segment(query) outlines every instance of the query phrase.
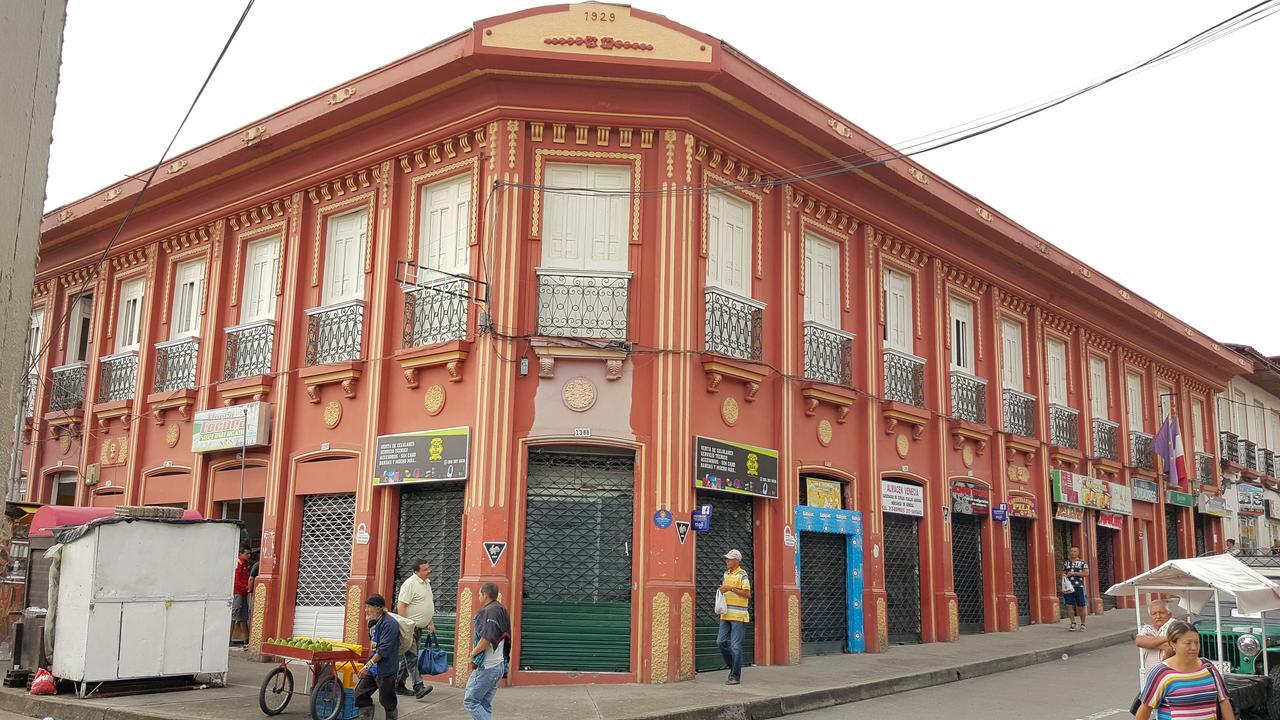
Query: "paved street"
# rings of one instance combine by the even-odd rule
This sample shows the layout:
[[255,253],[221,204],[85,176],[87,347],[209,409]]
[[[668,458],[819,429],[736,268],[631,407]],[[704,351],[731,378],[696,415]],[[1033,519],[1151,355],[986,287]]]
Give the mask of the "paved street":
[[1129,718],[1128,709],[1136,690],[1136,653],[1130,645],[1121,645],[1098,651],[1021,669],[791,716],[797,720],[845,720],[851,718],[874,718],[878,720],[903,720],[945,716],[951,720],[1024,720],[1031,717],[1041,720],[1096,720]]

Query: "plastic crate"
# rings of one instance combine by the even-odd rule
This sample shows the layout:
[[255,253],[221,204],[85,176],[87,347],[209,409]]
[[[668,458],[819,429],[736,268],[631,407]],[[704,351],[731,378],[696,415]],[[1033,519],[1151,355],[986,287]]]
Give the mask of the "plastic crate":
[[[358,712],[354,705],[354,693],[353,689],[344,688],[343,691],[342,709],[338,715],[336,720],[354,720],[358,717]],[[320,716],[327,716],[332,709],[331,703],[328,699],[320,698],[316,704],[316,708]]]

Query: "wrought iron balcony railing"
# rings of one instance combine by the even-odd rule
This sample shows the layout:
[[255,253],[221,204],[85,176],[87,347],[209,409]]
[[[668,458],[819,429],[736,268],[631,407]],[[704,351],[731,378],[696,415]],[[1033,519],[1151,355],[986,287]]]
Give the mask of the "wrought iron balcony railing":
[[628,336],[629,287],[631,273],[598,271],[580,272],[538,269],[538,335],[625,341]]
[[705,348],[707,352],[758,362],[762,357],[763,319],[765,304],[755,300],[742,297],[716,287],[706,287],[705,292],[706,315],[705,320]]
[[1214,479],[1214,460],[1213,456],[1207,453],[1195,452],[1196,472],[1196,479],[1202,483],[1212,483]]
[[1256,443],[1242,438],[1239,443],[1242,460],[1242,464],[1247,468],[1254,471],[1260,470],[1258,459],[1258,449]]
[[52,384],[50,408],[53,412],[71,410],[83,407],[85,396],[88,371],[86,363],[79,362],[53,369],[50,376]]
[[157,344],[156,349],[155,371],[152,392],[171,392],[196,387],[196,371],[199,353],[199,339],[194,337]]
[[136,382],[138,371],[138,352],[134,350],[103,357],[99,362],[101,368],[96,402],[111,402],[130,399],[136,396]]
[[1138,431],[1130,431],[1129,440],[1130,462],[1132,466],[1149,470],[1155,470],[1155,463],[1153,451],[1153,435]]
[[275,325],[272,320],[249,323],[225,329],[226,340],[223,376],[223,382],[258,375],[270,375],[272,371],[272,361]]
[[39,381],[38,373],[30,373],[27,377],[24,386],[24,413],[25,417],[30,417],[34,415],[35,406]]
[[405,286],[404,307],[403,348],[420,347],[465,338],[468,328],[468,301],[472,293],[471,280],[450,277],[414,286]]
[[1276,456],[1274,452],[1268,449],[1259,449],[1260,461],[1260,472],[1269,477],[1276,477]]
[[886,348],[883,353],[885,395],[886,399],[922,407],[924,406],[924,377],[926,360],[897,350]]
[[951,398],[952,414],[955,418],[972,422],[985,424],[987,420],[987,382],[966,372],[954,371],[950,373],[951,387]]
[[847,386],[852,385],[852,347],[854,335],[813,322],[805,322],[804,327],[804,356],[805,378],[836,385]]
[[1118,424],[1109,420],[1098,418],[1092,418],[1092,435],[1094,456],[1103,459],[1118,460]]
[[1054,446],[1079,450],[1079,411],[1064,405],[1050,404],[1049,408],[1050,444]]
[[1230,432],[1220,432],[1220,456],[1229,463],[1240,465],[1242,464],[1242,458],[1240,448],[1240,440],[1238,436]]
[[1004,422],[1004,431],[1026,437],[1036,437],[1036,397],[1011,388],[1005,388],[1003,392]]
[[359,359],[362,347],[364,310],[364,302],[356,300],[306,311],[307,327],[306,366],[315,366]]

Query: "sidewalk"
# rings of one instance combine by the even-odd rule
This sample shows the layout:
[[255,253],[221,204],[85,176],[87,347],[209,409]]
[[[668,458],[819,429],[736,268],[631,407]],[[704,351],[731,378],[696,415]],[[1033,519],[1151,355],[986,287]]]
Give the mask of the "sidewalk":
[[[500,688],[495,703],[495,714],[504,720],[515,719],[686,720],[767,718],[926,687],[1050,661],[1128,641],[1135,629],[1132,610],[1118,610],[1090,618],[1088,633],[1068,633],[1065,624],[1028,626],[1016,633],[965,636],[958,642],[896,647],[886,653],[808,658],[799,666],[746,668],[741,686],[724,686],[725,671],[700,674],[695,681],[658,685],[595,685]],[[257,703],[259,685],[271,666],[247,662],[240,651],[232,651],[228,687],[125,697],[80,700],[67,696],[40,699],[15,690],[0,690],[0,710],[37,718],[53,717],[57,720],[244,720],[263,717]],[[400,718],[465,720],[468,716],[461,706],[462,689],[436,684],[433,692],[421,701],[401,697]],[[298,696],[279,717],[286,720],[309,718],[308,697]],[[1131,672],[1135,668],[1123,667],[1117,672]]]

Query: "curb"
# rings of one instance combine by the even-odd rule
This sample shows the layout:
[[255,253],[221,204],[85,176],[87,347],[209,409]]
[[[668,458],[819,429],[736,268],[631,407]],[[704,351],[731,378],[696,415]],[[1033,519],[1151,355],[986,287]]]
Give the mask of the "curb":
[[[633,716],[625,720],[763,720],[910,691],[1017,669],[1056,660],[1064,653],[1072,655],[1094,651],[1129,641],[1133,636],[1132,630],[1093,635],[1087,640],[1008,656],[890,678],[753,700]],[[33,696],[19,691],[3,690],[0,694],[0,710],[35,718],[54,717],[60,720],[189,720],[187,715],[148,712],[132,708],[118,708],[87,704],[66,696]]]
[[1134,635],[1132,629],[1092,636],[1088,640],[999,658],[891,678],[754,700],[652,714],[637,715],[625,720],[765,720],[944,684],[1022,668],[1059,659],[1063,653],[1074,655],[1093,651],[1130,641]]

